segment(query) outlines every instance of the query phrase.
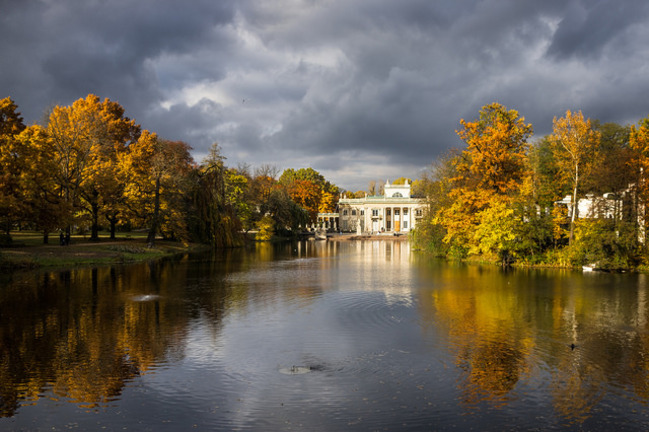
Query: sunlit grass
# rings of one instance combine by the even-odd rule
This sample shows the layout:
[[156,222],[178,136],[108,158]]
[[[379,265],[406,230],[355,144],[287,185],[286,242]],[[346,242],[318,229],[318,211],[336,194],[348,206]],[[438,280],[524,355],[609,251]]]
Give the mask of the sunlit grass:
[[142,231],[117,234],[115,239],[110,239],[108,233],[102,233],[98,242],[91,242],[88,235],[72,235],[70,246],[59,246],[59,233],[50,234],[48,244],[43,244],[43,233],[34,231],[16,231],[11,233],[12,243],[0,249],[0,267],[11,269],[25,269],[43,267],[72,267],[88,265],[108,265],[122,263],[154,260],[203,248],[203,245],[188,244],[172,241],[156,240],[155,247],[149,247],[146,241],[147,233]]
[[[43,245],[43,232],[25,230],[23,231],[11,231],[12,243],[17,246],[38,246]],[[120,232],[116,233],[116,239],[110,239],[110,232],[101,231],[99,234],[99,242],[108,241],[138,240],[145,241],[147,237],[147,231]],[[71,236],[71,243],[85,242],[90,241],[90,234],[75,234]],[[59,232],[49,232],[48,244],[53,245],[59,244]]]

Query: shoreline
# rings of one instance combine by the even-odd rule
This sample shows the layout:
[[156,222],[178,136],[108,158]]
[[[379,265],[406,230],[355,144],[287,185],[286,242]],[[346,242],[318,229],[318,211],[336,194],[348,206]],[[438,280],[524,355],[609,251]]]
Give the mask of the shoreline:
[[[12,245],[0,247],[0,269],[9,272],[42,269],[54,270],[90,266],[98,266],[124,264],[155,260],[171,257],[176,255],[194,252],[206,251],[210,249],[209,245],[199,244],[184,244],[176,241],[158,240],[153,248],[148,248],[144,238],[133,238],[127,236],[114,239],[102,238],[98,241],[91,241],[83,237],[73,238],[70,245],[63,246],[53,241],[48,244],[44,244],[32,241],[23,242],[19,240]],[[337,242],[360,241],[374,241],[407,242],[410,237],[406,234],[396,236],[392,234],[335,234],[327,235],[327,240]]]
[[86,266],[97,266],[134,263],[165,258],[181,254],[209,249],[209,246],[198,244],[184,245],[180,242],[157,240],[155,246],[151,248],[147,247],[146,241],[139,239],[128,239],[120,238],[113,240],[101,239],[97,242],[74,238],[70,245],[62,246],[58,244],[19,244],[0,248],[0,269],[12,272],[39,269],[62,269]]
[[408,234],[395,235],[391,234],[348,234],[335,234],[331,235],[327,235],[327,241],[373,241],[377,240],[388,241],[408,241],[409,239]]

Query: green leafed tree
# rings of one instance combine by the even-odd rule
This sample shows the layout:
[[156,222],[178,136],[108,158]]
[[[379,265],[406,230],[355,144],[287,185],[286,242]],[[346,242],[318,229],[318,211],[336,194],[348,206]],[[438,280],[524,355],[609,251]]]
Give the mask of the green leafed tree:
[[208,156],[197,169],[193,169],[192,180],[192,187],[190,192],[191,204],[189,215],[189,225],[192,236],[196,241],[209,244],[214,248],[223,248],[241,245],[243,240],[240,234],[241,224],[236,214],[235,208],[238,197],[238,191],[233,188],[233,184],[228,185],[228,176],[219,144],[213,143]]

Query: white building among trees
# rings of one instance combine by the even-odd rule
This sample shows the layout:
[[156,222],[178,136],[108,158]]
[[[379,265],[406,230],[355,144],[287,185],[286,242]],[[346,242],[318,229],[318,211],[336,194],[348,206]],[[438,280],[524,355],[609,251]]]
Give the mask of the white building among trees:
[[424,199],[411,198],[411,186],[407,180],[401,185],[391,185],[388,180],[384,186],[384,195],[367,196],[363,198],[350,198],[342,197],[338,202],[339,228],[345,232],[357,232],[361,233],[370,232],[376,233],[381,232],[404,233],[414,228],[423,216],[426,204]]

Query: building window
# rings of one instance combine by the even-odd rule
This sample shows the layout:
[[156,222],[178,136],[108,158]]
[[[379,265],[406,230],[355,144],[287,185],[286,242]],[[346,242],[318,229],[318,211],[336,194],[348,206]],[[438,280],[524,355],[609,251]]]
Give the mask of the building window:
[[406,229],[408,228],[408,221],[403,221],[403,228]]
[[398,198],[402,198],[404,196],[399,192],[397,192],[393,194],[392,197]]
[[421,209],[416,209],[415,212],[415,216],[420,217],[424,214],[423,213]]
[[394,214],[395,216],[399,216],[400,214],[400,210],[398,209],[394,209]]
[[408,208],[404,208],[403,210],[403,214],[404,216],[408,215]]
[[372,216],[374,217],[378,217],[379,215],[379,210],[377,209],[372,209]]
[[354,208],[351,212],[352,217],[353,216],[356,216],[356,211]]
[[391,216],[391,209],[389,208],[387,209],[386,210],[386,216],[389,216],[387,217]]
[[347,208],[346,210],[345,208],[343,211],[343,216],[347,216],[348,212]]
[[389,231],[391,230],[391,222],[392,221],[388,220],[386,222],[386,230]]
[[364,216],[364,209],[361,209],[360,211],[360,215],[363,216]]

